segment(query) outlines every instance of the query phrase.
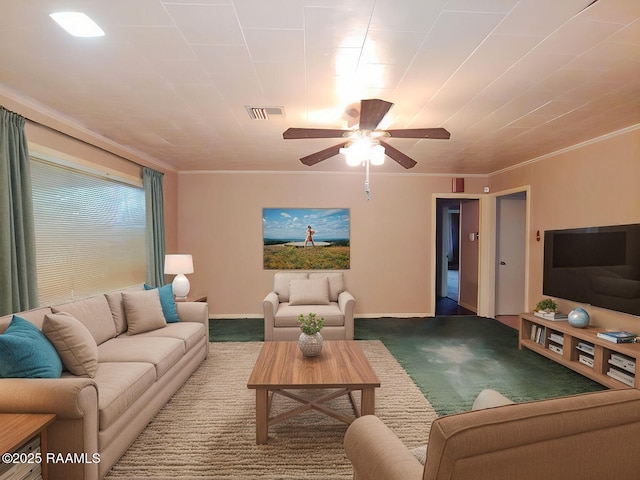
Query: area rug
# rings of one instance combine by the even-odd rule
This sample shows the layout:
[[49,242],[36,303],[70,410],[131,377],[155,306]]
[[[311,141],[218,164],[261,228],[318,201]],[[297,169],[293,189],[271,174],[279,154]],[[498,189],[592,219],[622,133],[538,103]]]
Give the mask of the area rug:
[[[246,383],[263,342],[224,342],[210,344],[210,356],[156,416],[105,478],[112,479],[299,479],[352,479],[353,472],[342,444],[347,425],[314,411],[310,411],[269,428],[268,445],[255,445],[255,391],[247,389]],[[426,443],[431,423],[437,416],[433,408],[403,369],[380,341],[358,341],[378,376],[382,386],[376,390],[376,413],[400,438],[410,448]],[[292,406],[285,397],[277,396],[274,400],[272,414]],[[332,407],[352,414],[351,406],[346,397],[334,400]]]

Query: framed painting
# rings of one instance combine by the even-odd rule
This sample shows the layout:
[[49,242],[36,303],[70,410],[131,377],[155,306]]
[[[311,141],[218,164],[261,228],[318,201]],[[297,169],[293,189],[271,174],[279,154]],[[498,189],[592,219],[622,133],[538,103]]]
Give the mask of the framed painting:
[[294,270],[301,269],[342,270],[350,268],[350,210],[342,208],[325,209],[321,208],[263,208],[263,268],[270,270]]

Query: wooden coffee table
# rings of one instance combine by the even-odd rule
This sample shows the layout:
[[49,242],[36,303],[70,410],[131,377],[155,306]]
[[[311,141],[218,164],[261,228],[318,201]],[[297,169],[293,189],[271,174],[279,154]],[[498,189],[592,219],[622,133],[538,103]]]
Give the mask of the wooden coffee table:
[[[272,341],[264,343],[246,387],[256,390],[256,444],[267,444],[268,427],[306,411],[313,409],[335,418],[348,424],[361,415],[374,414],[375,406],[375,388],[380,386],[380,382],[362,350],[355,341],[325,341],[322,351],[317,357],[304,357],[299,349],[297,341]],[[272,395],[279,394],[300,402],[300,406],[274,417],[269,417]],[[349,416],[330,408],[325,402],[344,395],[348,395],[354,408],[355,417]],[[288,390],[332,389],[327,394],[311,400]],[[355,391],[361,391],[360,406],[354,394]]]

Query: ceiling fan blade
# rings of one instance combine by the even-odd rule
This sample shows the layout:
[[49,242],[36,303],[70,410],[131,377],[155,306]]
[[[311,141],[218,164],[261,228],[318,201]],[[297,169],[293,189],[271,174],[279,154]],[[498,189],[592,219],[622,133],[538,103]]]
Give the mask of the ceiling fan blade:
[[304,164],[308,166],[312,166],[324,160],[340,153],[339,150],[347,145],[350,142],[343,142],[343,143],[333,146],[304,157],[299,160]]
[[414,167],[418,163],[411,158],[385,142],[380,140],[379,142],[385,149],[385,154],[387,155],[402,166],[407,169]]
[[443,128],[417,128],[415,129],[408,129],[388,130],[384,131],[389,134],[390,137],[399,138],[408,138],[443,139],[450,139],[450,132]]
[[339,138],[353,132],[349,130],[333,129],[298,128],[288,128],[283,134],[283,139],[294,139],[317,138]]
[[378,99],[361,100],[359,128],[362,130],[375,130],[382,119],[393,105],[393,103]]

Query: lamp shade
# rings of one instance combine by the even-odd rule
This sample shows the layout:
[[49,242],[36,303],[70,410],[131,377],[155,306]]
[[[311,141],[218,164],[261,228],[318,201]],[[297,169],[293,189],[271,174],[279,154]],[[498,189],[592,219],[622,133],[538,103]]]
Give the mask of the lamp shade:
[[192,255],[188,254],[171,254],[165,256],[165,261],[164,274],[189,274],[194,272],[193,262]]
[[165,263],[164,274],[174,274],[176,275],[172,283],[172,289],[176,299],[185,300],[187,297],[190,290],[190,283],[185,274],[194,273],[192,255],[188,254],[173,254],[165,256]]

